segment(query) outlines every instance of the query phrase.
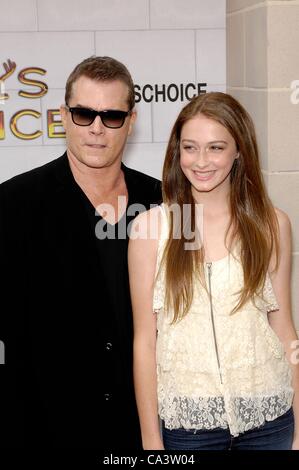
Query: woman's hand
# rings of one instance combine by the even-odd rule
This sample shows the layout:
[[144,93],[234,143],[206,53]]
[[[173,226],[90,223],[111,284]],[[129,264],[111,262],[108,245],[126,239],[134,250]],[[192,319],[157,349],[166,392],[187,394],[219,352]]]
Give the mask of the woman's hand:
[[299,450],[299,437],[295,437],[292,444],[292,450]]

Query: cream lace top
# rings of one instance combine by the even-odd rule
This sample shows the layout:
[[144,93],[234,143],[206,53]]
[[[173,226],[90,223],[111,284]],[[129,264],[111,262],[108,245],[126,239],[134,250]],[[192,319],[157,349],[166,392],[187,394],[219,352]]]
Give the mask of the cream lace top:
[[240,263],[234,256],[230,255],[223,259],[210,263],[210,274],[206,265],[207,282],[209,275],[211,284],[211,302],[208,294],[199,283],[194,286],[194,296],[192,305],[186,316],[179,322],[171,325],[171,315],[164,313],[164,269],[159,270],[164,247],[168,234],[168,223],[166,209],[162,203],[161,209],[162,217],[161,234],[159,243],[156,273],[159,271],[154,290],[153,309],[157,314],[157,353],[158,406],[160,418],[164,420],[166,428],[205,429],[228,428],[233,436],[261,425],[266,421],[272,421],[287,411],[292,406],[293,392],[291,385],[291,371],[285,356],[282,344],[268,323],[267,312],[279,309],[269,276],[266,280],[262,299],[256,298],[256,306],[250,301],[237,313],[230,315],[236,301],[235,293],[242,287],[243,271]]

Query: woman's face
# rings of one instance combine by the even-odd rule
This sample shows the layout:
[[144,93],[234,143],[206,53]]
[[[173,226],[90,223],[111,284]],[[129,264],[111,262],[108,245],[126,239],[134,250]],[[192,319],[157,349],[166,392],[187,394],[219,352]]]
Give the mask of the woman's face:
[[230,180],[229,176],[235,159],[239,156],[237,150],[236,143],[233,137],[223,125],[216,121],[206,117],[202,113],[198,115],[186,122],[182,127],[180,143],[180,163],[182,171],[190,182],[195,200],[200,196],[200,193],[206,193],[218,191],[228,194],[230,187]]

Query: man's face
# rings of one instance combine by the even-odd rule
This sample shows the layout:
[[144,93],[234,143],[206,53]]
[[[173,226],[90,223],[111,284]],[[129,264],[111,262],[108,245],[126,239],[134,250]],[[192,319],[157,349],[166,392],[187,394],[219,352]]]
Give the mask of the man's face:
[[[78,162],[90,168],[98,169],[120,164],[124,148],[128,135],[131,133],[136,116],[135,112],[126,117],[124,124],[121,128],[114,129],[105,127],[101,120],[100,116],[96,117],[93,123],[88,126],[80,126],[73,123],[71,114],[63,105],[60,110],[63,124],[65,129],[68,152],[69,158],[78,164]],[[116,80],[108,82],[104,81],[95,81],[82,75],[73,85],[71,97],[68,106],[88,108],[99,111],[106,110],[117,110],[128,111],[128,87],[123,82]]]

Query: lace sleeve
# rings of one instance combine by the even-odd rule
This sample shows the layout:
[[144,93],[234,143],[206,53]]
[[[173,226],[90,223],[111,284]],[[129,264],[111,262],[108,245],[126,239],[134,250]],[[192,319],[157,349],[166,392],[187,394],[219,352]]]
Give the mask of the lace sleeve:
[[279,306],[275,295],[270,277],[268,273],[267,274],[263,293],[263,297],[266,304],[266,309],[268,313],[270,312],[279,310]]

